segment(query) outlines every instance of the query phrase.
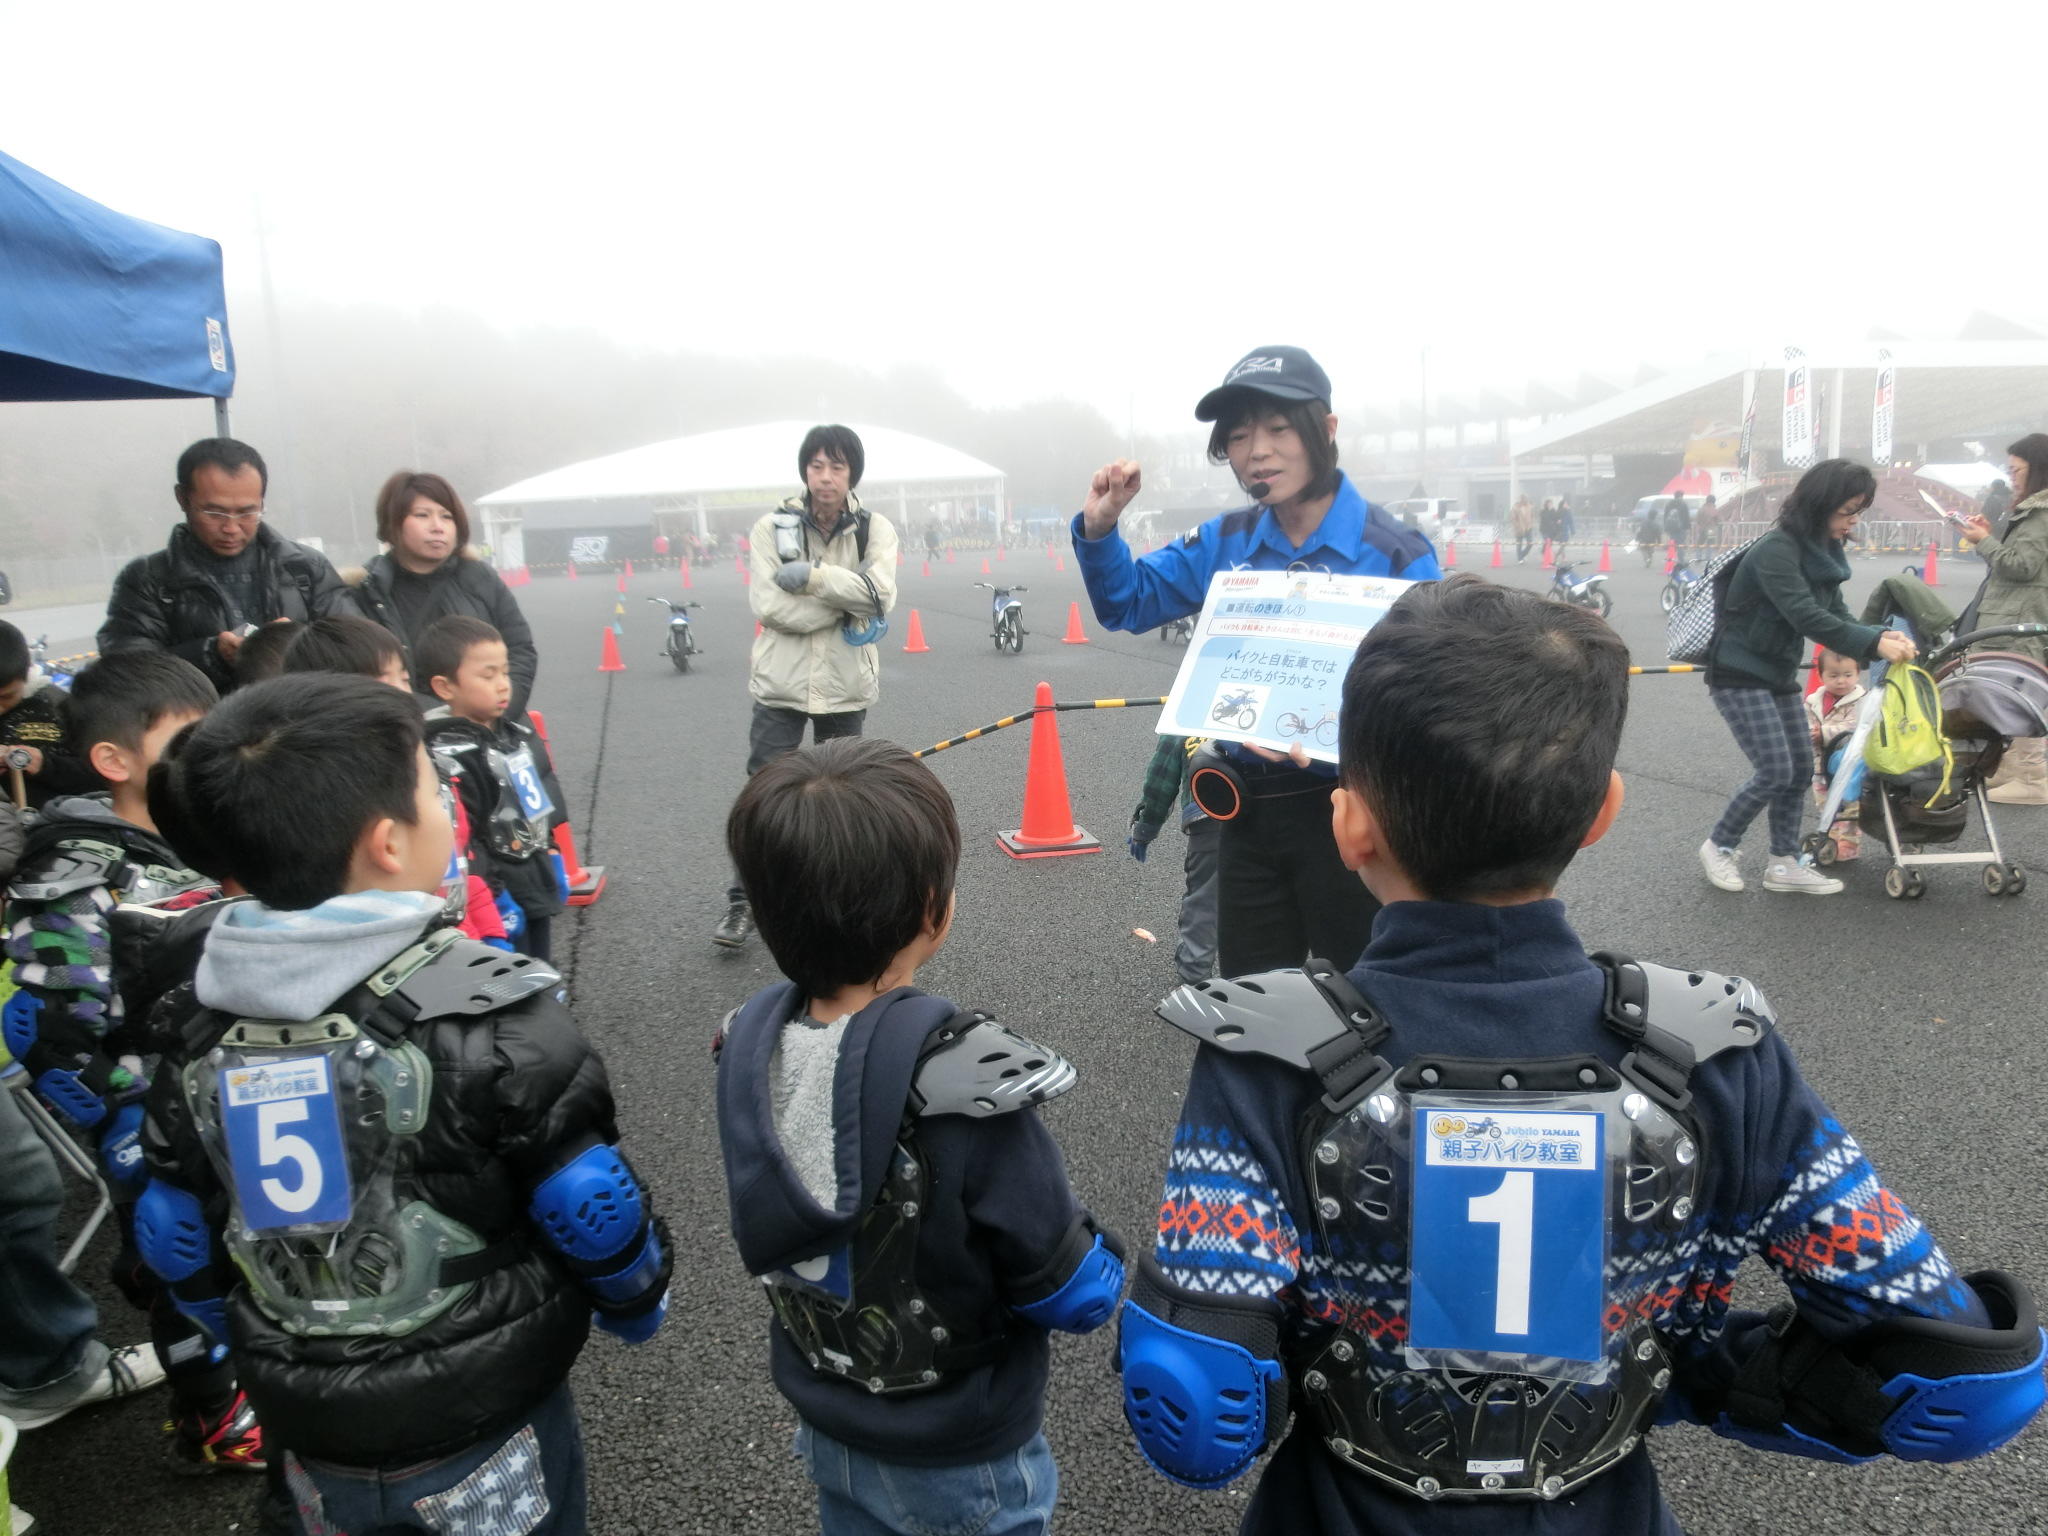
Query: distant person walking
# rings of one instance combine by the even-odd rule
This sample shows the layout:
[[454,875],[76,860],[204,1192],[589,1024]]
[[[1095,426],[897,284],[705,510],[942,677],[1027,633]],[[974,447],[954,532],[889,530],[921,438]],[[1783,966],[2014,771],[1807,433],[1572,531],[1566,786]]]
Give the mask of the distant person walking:
[[[762,629],[753,646],[749,687],[754,701],[746,770],[749,778],[768,763],[802,747],[807,722],[816,741],[859,735],[879,689],[879,640],[896,597],[897,532],[885,517],[862,508],[855,493],[864,469],[864,446],[856,433],[843,425],[819,425],[807,432],[796,458],[805,489],[756,522],[749,536],[752,610]],[[747,893],[735,873],[727,888],[727,910],[710,937],[720,947],[739,948],[754,927]]]
[[1682,495],[1675,495],[1665,510],[1663,531],[1666,540],[1675,543],[1681,551],[1688,546],[1692,519],[1686,501]]
[[1547,546],[1552,546],[1551,553],[1555,554],[1555,546],[1562,542],[1563,523],[1553,498],[1545,498],[1539,516],[1539,526],[1542,538]]
[[1995,480],[1984,494],[1977,513],[1995,532],[2002,532],[2002,524],[2015,499],[2012,489],[2005,480]]
[[1698,852],[1708,881],[1725,892],[1745,889],[1735,850],[1758,813],[1768,811],[1769,858],[1763,880],[1766,891],[1822,895],[1839,893],[1843,883],[1799,862],[1801,824],[1812,761],[1808,719],[1800,697],[1798,674],[1808,641],[1853,660],[1910,661],[1917,651],[1909,635],[1853,621],[1839,592],[1852,573],[1842,545],[1876,494],[1876,480],[1869,468],[1844,460],[1826,460],[1806,472],[1780,509],[1776,525],[1745,552],[1723,597],[1706,671],[1710,696],[1755,772],[1735,794]]
[[235,659],[246,633],[281,618],[301,623],[349,610],[341,579],[323,554],[279,535],[263,522],[268,468],[255,448],[231,438],[208,438],[192,444],[178,459],[174,494],[185,521],[173,530],[164,549],[131,561],[116,578],[97,644],[103,654],[136,649],[161,649],[198,667],[223,695],[237,686]]
[[[1998,525],[1981,513],[1964,527],[1988,570],[1965,623],[1970,628],[2048,622],[2048,434],[2033,433],[2012,444],[2008,450],[2013,502]],[[2001,805],[2048,805],[2048,738],[2014,738],[1987,794]],[[2037,661],[2048,662],[2048,640],[2003,638],[1987,642],[1985,648],[2021,652]]]
[[1535,515],[1528,496],[1521,496],[1514,503],[1510,513],[1510,527],[1515,543],[1517,564],[1524,563],[1534,542],[1536,523]]
[[1653,503],[1645,508],[1636,530],[1635,540],[1645,570],[1651,566],[1653,553],[1662,546],[1663,524],[1659,510]]
[[1710,493],[1705,497],[1694,524],[1698,544],[1705,549],[1719,548],[1722,515],[1716,497]]

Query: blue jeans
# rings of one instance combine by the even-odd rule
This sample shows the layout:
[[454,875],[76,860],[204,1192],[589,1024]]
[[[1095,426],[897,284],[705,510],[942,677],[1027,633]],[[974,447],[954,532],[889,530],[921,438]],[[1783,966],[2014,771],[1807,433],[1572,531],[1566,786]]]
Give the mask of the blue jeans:
[[821,1536],[1039,1536],[1048,1530],[1058,1491],[1058,1472],[1043,1434],[1037,1434],[1019,1450],[986,1462],[940,1467],[911,1466],[883,1461],[840,1442],[802,1422],[796,1434],[796,1452],[819,1490]]
[[574,1404],[566,1384],[556,1389],[525,1424],[503,1436],[442,1459],[396,1470],[344,1467],[285,1454],[285,1478],[304,1536],[398,1536],[422,1531],[450,1536],[582,1536],[587,1531],[585,1461]]
[[11,1389],[18,1404],[41,1406],[47,1399],[29,1395],[50,1388],[61,1400],[87,1385],[105,1360],[105,1352],[93,1342],[98,1317],[93,1302],[59,1267],[55,1229],[64,1204],[64,1190],[54,1157],[13,1098],[13,1091],[0,1083],[0,1389]]

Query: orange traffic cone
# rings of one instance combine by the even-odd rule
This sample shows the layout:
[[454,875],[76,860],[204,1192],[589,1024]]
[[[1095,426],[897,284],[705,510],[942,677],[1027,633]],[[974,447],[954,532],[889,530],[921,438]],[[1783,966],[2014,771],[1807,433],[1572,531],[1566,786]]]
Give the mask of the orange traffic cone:
[[946,563],[957,563],[956,552],[950,545],[946,550]]
[[996,834],[999,845],[1014,858],[1029,858],[1084,854],[1100,851],[1101,843],[1073,821],[1050,683],[1040,682],[1036,690],[1021,828]]
[[610,625],[605,625],[600,664],[598,670],[602,673],[621,672],[627,669],[619,652],[617,631]]
[[739,572],[743,587],[751,587],[751,570],[743,561],[739,565]]
[[[574,907],[592,904],[603,891],[606,881],[605,866],[582,866],[577,853],[572,830],[565,819],[556,823],[552,831],[557,853],[561,857],[569,889],[568,903]],[[549,767],[553,767],[551,742],[544,717],[539,710],[528,710],[528,717],[543,744]]]
[[591,906],[603,893],[608,879],[605,866],[585,866],[580,863],[572,830],[568,823],[562,822],[554,826],[552,834],[557,852],[562,860],[569,889],[567,904],[572,907]]
[[569,580],[574,580],[578,579],[578,573],[575,563],[572,559],[567,565],[566,573]]
[[1930,542],[1929,550],[1924,569],[1923,581],[1930,586],[1939,585],[1938,566],[1938,542]]
[[1497,569],[1503,566],[1503,555],[1501,542],[1497,539],[1493,543],[1491,562],[1491,568]]
[[930,649],[926,643],[918,609],[911,609],[903,650],[907,653],[916,654],[926,653]]
[[1541,569],[1550,570],[1554,568],[1554,553],[1551,539],[1546,539],[1544,543],[1541,564]]
[[1596,573],[1610,573],[1612,569],[1610,548],[1609,541],[1603,539]]
[[1006,561],[1006,551],[1003,547],[999,546],[996,553],[996,559],[1000,562]]
[[1451,541],[1446,544],[1446,555],[1442,568],[1446,570],[1455,569],[1457,564],[1457,547],[1455,541]]
[[1677,562],[1677,548],[1675,540],[1668,541],[1667,557],[1664,568],[1664,574],[1671,575],[1675,570]]
[[1071,602],[1066,632],[1062,638],[1062,644],[1085,644],[1090,642],[1082,626],[1082,620],[1077,601]]
[[681,563],[682,589],[687,590],[694,590],[694,583],[691,562],[685,557]]
[[988,575],[992,574],[991,567],[989,559],[985,556],[982,560],[979,574]]
[[1063,573],[1066,569],[1064,561],[1063,553],[1055,553],[1055,570]]
[[922,564],[922,576],[928,580],[932,572],[929,559],[926,559]]

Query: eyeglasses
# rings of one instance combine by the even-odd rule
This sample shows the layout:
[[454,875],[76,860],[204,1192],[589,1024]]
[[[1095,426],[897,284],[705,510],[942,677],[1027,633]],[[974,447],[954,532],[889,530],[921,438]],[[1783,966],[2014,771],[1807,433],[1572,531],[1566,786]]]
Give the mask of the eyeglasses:
[[261,519],[262,509],[231,510],[200,508],[197,514],[214,526],[236,525],[241,526],[252,525]]

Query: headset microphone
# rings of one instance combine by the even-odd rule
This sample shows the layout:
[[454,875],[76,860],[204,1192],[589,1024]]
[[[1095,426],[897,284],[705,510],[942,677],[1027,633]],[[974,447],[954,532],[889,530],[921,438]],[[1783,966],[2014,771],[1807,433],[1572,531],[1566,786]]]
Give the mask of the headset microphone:
[[1270,492],[1270,481],[1255,481],[1246,484],[1245,489],[1256,500],[1263,500]]

